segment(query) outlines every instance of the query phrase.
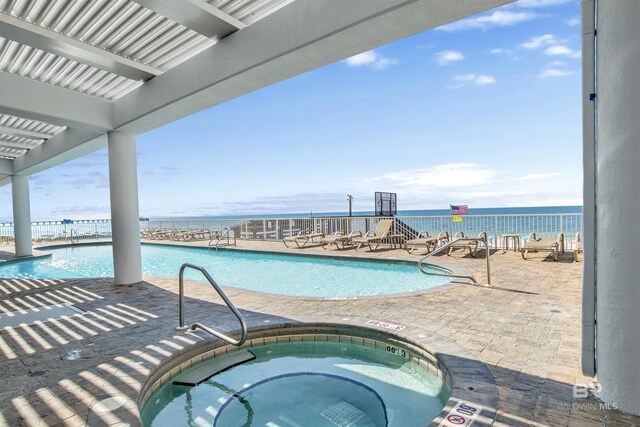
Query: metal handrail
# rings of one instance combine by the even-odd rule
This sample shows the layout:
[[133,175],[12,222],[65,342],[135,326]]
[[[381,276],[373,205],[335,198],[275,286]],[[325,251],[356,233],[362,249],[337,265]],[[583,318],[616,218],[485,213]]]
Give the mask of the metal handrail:
[[458,238],[449,242],[437,249],[421,258],[418,264],[420,271],[425,274],[429,275],[467,279],[471,280],[474,284],[479,285],[477,281],[473,276],[452,274],[453,273],[436,273],[424,270],[423,266],[425,265],[437,268],[443,268],[437,265],[423,262],[428,258],[443,251],[459,241],[470,241],[481,242],[485,245],[486,256],[487,284],[482,286],[491,286],[491,284],[489,254],[490,250],[487,242],[485,239],[477,238]]
[[[225,227],[224,228],[216,232],[209,242],[208,247],[210,250],[212,247],[212,243],[215,239],[216,241],[213,247],[217,250],[220,245],[220,243],[226,236],[227,246],[231,244],[230,238],[231,238],[230,234],[232,229]],[[233,243],[236,247],[237,243],[235,232],[233,235]]]
[[[72,244],[77,243],[80,241],[78,233],[75,229],[71,229],[70,232],[70,240]],[[74,243],[74,235],[75,233],[76,240]]]
[[184,320],[184,272],[187,267],[201,272],[216,291],[241,324],[241,336],[239,340],[235,340],[224,334],[207,327],[199,323],[195,323],[191,325],[190,330],[200,329],[235,346],[240,346],[246,341],[248,332],[246,323],[244,317],[230,300],[221,288],[203,267],[188,263],[183,263],[179,272],[179,325],[177,329],[182,330],[187,329]]

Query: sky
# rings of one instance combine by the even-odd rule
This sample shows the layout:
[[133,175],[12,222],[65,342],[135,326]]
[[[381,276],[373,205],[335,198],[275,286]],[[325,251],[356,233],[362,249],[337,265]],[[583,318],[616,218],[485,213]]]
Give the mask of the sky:
[[[446,209],[451,204],[468,204],[471,208],[492,207],[581,205],[582,198],[580,15],[580,0],[524,0],[371,50],[265,88],[137,136],[140,215],[148,217],[334,212],[347,210],[347,193],[354,196],[354,211],[373,211],[374,191],[397,192],[399,209]],[[32,220],[44,220],[109,218],[108,156],[106,148],[32,176],[30,181]],[[0,206],[11,206],[10,186],[0,187]],[[11,221],[10,208],[0,212],[0,221]]]

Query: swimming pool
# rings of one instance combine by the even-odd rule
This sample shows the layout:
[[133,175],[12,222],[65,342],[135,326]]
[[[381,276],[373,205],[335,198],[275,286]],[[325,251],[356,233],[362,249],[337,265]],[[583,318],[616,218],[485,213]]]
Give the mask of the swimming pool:
[[[145,426],[203,425],[218,427],[243,426],[298,426],[407,427],[428,425],[440,413],[451,393],[444,375],[435,368],[429,370],[405,349],[369,340],[367,345],[350,342],[332,342],[324,335],[325,341],[272,343],[256,346],[203,361],[175,376],[147,399],[142,411],[142,419]],[[242,352],[255,355],[255,359],[214,375],[193,386],[200,376],[215,372],[224,362],[225,358],[237,357]]]
[[[180,266],[186,262],[203,266],[219,284],[274,294],[330,298],[347,296],[356,297],[409,292],[432,288],[449,282],[447,278],[423,275],[414,263],[404,262],[387,262],[278,254],[229,250],[211,251],[205,249],[157,245],[142,245],[143,274],[157,276],[177,276]],[[53,255],[49,258],[22,261],[0,267],[0,278],[34,278],[49,279],[113,277],[112,247],[108,245],[78,245],[46,250]],[[204,280],[197,272],[187,271],[186,277]]]

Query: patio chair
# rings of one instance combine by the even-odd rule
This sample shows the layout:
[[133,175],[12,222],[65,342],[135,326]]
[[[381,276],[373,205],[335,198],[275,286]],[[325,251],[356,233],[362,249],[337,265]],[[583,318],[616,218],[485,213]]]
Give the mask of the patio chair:
[[537,238],[536,232],[530,233],[527,241],[521,249],[522,258],[526,260],[529,251],[550,251],[553,257],[554,261],[558,261],[558,253],[561,252],[564,254],[564,233],[559,233],[556,238],[547,237]]
[[337,249],[343,249],[348,246],[352,246],[351,239],[356,236],[360,236],[362,234],[358,231],[352,232],[348,234],[345,234],[341,231],[337,231],[332,235],[321,238],[320,243],[322,248],[326,250],[332,246],[336,246]]
[[428,232],[425,231],[420,233],[416,238],[405,241],[405,250],[410,254],[416,251],[418,247],[422,246],[426,246],[427,253],[429,253],[436,248],[438,244],[444,240],[449,240],[449,236],[448,232],[440,232],[437,237],[429,236]]
[[[454,249],[462,248],[463,250],[468,249],[471,256],[475,257],[477,251],[481,240],[487,243],[487,233],[483,231],[478,234],[477,239],[470,241],[463,241],[455,243],[449,246],[449,249],[446,255],[450,255]],[[454,235],[453,241],[459,238],[465,238],[464,231],[459,231]]]
[[300,231],[299,233],[293,236],[289,236],[282,239],[282,241],[287,248],[292,247],[294,243],[298,248],[304,247],[308,242],[313,241],[311,242],[317,241],[316,242],[324,237],[324,233],[320,232],[306,232]]
[[386,238],[390,235],[393,223],[393,219],[386,219],[384,220],[380,220],[374,232],[368,232],[364,235],[360,235],[352,238],[351,242],[355,247],[356,251],[364,245],[368,246],[370,251],[375,251],[383,241]]
[[579,254],[583,252],[583,242],[580,233],[578,232],[575,237],[575,246],[573,254],[574,258],[574,261],[578,262],[579,260]]

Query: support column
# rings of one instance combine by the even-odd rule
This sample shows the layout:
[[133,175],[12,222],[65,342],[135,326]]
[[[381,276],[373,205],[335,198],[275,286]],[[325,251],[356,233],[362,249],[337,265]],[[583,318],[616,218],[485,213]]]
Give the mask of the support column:
[[29,176],[13,175],[12,180],[13,221],[14,225],[15,245],[15,254],[20,257],[32,255],[32,236],[30,210],[29,181]]
[[638,170],[640,159],[640,87],[637,80],[640,67],[640,27],[640,3],[636,0],[597,1],[597,142],[596,165],[596,298],[597,340],[596,345],[597,379],[602,386],[600,397],[609,404],[617,404],[620,410],[640,415],[640,397],[638,393],[640,381],[640,334],[637,329],[640,324],[640,264],[637,251],[640,238],[639,212],[640,208],[640,174]]
[[135,135],[118,132],[108,132],[108,149],[111,213],[114,269],[115,284],[130,284],[142,281],[139,213]]

